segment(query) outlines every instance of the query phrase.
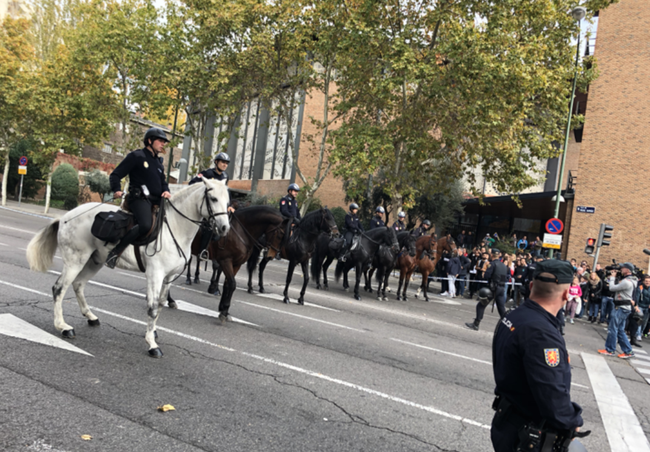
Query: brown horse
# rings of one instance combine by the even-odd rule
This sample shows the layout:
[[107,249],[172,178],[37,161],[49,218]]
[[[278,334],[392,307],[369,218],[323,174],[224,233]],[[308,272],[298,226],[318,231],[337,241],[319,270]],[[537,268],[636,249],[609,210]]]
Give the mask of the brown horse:
[[[426,252],[431,254],[435,254],[435,237],[432,235],[426,235],[416,239],[416,253],[414,257],[407,253],[402,253],[398,258],[396,267],[400,270],[399,282],[397,292],[397,301],[402,300],[407,301],[407,289],[412,275],[415,271],[418,264],[423,258],[423,253]],[[423,263],[423,267],[428,279],[428,274],[432,271],[429,267],[435,268],[435,264],[432,265],[432,261],[429,259]],[[403,286],[402,296],[399,294]]]
[[[428,245],[427,250],[427,240],[422,240],[423,249],[421,253],[416,252],[416,263],[418,270],[422,275],[422,283],[415,295],[416,299],[423,290],[425,299],[428,302],[428,288],[430,283],[429,276],[435,269],[438,262],[442,255],[443,250],[450,252],[457,248],[454,240],[449,233],[448,235],[436,240],[434,236],[429,236]],[[418,243],[423,237],[416,242],[416,248]],[[433,248],[435,244],[435,249]]]

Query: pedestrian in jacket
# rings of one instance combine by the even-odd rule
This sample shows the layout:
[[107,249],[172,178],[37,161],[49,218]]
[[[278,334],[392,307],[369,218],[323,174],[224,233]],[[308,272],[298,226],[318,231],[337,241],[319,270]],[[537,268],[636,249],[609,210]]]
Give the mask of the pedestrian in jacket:
[[448,294],[451,298],[455,298],[456,294],[456,289],[455,282],[460,272],[462,267],[458,255],[458,250],[453,250],[451,258],[447,264],[446,269],[448,280],[448,284],[449,288],[448,290]]
[[602,300],[602,293],[603,283],[598,276],[596,272],[591,272],[589,278],[588,293],[586,297],[584,297],[588,299],[589,308],[588,312],[589,316],[588,320],[593,324],[598,318]]

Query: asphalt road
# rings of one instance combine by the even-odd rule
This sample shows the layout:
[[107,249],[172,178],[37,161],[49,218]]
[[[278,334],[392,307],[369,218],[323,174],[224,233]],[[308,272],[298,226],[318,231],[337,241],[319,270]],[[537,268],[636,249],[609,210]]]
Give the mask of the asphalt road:
[[[305,307],[294,303],[303,278],[297,273],[290,293],[294,302],[287,306],[280,301],[287,262],[272,261],[266,270],[267,294],[248,294],[244,289],[247,274],[240,274],[230,313],[239,321],[221,326],[215,317],[219,299],[206,292],[207,282],[185,287],[182,277],[171,288],[182,309],[165,309],[160,315],[158,342],[164,353],[163,359],[149,359],[144,338],[146,315],[144,275],[103,268],[86,290],[88,302],[101,322],[101,327],[88,327],[70,288],[64,302],[64,317],[77,333],[75,340],[64,342],[53,327],[51,288],[63,263],[56,258],[51,273],[30,273],[24,254],[29,239],[50,220],[0,209],[0,451],[102,451],[447,451],[482,452],[491,450],[489,432],[494,386],[491,365],[491,336],[498,317],[489,311],[478,334],[461,326],[474,318],[475,301],[432,297],[429,304],[420,299],[378,301],[367,293],[357,302],[334,281],[328,293],[308,287]],[[594,432],[583,441],[590,452],[622,450],[615,442],[610,419],[618,403],[602,396],[602,381],[611,369],[613,383],[628,399],[642,437],[650,432],[650,387],[632,362],[595,356],[606,335],[604,328],[580,321],[568,326],[566,339],[573,366],[572,398],[584,408],[585,428]],[[606,363],[602,371],[587,370],[582,352]],[[10,336],[1,325],[17,326],[27,339]],[[40,330],[45,337],[38,343],[29,335]],[[176,409],[163,413],[156,408],[168,403]],[[76,351],[57,347],[60,341],[75,346]]]

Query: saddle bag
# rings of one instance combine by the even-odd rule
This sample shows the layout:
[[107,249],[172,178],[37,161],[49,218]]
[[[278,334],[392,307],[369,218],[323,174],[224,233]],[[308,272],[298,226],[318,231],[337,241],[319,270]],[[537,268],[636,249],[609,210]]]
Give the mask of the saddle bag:
[[129,225],[132,220],[132,215],[123,211],[108,211],[104,212],[101,212],[96,215],[90,232],[97,238],[108,243],[117,243],[120,239],[126,235]]

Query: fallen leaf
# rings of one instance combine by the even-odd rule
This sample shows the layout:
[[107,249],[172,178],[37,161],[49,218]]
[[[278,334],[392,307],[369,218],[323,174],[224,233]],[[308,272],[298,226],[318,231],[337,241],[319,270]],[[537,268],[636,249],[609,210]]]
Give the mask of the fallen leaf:
[[90,441],[92,438],[92,436],[90,435],[84,434],[86,435],[81,435],[81,439],[86,441]]
[[160,406],[157,409],[160,411],[164,412],[171,411],[175,411],[175,409],[172,405],[168,404],[164,404],[166,405]]

